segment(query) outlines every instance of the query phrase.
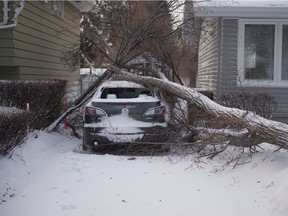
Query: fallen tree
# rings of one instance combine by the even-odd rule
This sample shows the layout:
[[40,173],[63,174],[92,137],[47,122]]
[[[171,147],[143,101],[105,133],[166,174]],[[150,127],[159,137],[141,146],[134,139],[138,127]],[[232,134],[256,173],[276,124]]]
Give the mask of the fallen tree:
[[288,149],[288,125],[286,124],[264,118],[251,112],[234,108],[225,107],[211,100],[194,89],[183,86],[176,83],[161,79],[150,77],[139,76],[137,75],[125,72],[116,67],[112,66],[111,65],[110,70],[117,74],[118,78],[135,82],[140,83],[153,88],[158,88],[162,91],[179,98],[181,98],[194,106],[196,110],[204,114],[203,116],[206,120],[214,123],[215,128],[228,128],[231,130],[226,130],[225,133],[219,133],[219,130],[208,130],[201,128],[199,130],[209,135],[221,135],[222,142],[226,141],[222,139],[228,140],[231,145],[246,147],[251,147],[259,144],[265,142],[273,144],[281,148]]
[[[175,49],[179,43],[178,35],[185,23],[179,23],[176,18],[173,20],[171,14],[179,9],[178,1],[173,0],[169,1],[161,1],[146,5],[148,13],[135,19],[135,14],[139,14],[135,8],[142,8],[142,3],[125,1],[119,2],[107,1],[99,2],[100,13],[96,15],[88,13],[85,28],[87,44],[91,46],[91,50],[100,50],[106,65],[110,65],[106,73],[97,80],[81,97],[76,100],[72,106],[48,127],[48,131],[53,131],[64,118],[82,105],[92,96],[99,85],[114,74],[117,74],[119,78],[146,85],[159,90],[164,99],[169,98],[172,105],[179,97],[186,101],[193,110],[193,116],[198,117],[190,122],[180,116],[177,120],[180,127],[189,131],[194,135],[198,134],[201,144],[222,143],[225,145],[217,152],[220,152],[230,145],[251,148],[263,142],[273,143],[280,148],[288,149],[288,125],[266,119],[247,111],[222,106],[212,101],[194,89],[188,88],[164,79],[160,74],[156,75],[162,79],[153,78],[150,76],[138,76],[132,73],[124,72],[124,69],[142,73],[145,74],[145,68],[132,68],[130,62],[140,56],[146,60],[152,67],[147,69],[150,75],[155,75],[160,67],[160,71],[169,78],[168,75],[172,73],[174,77],[178,77],[177,66],[180,59],[166,54],[175,54]],[[66,59],[74,61],[75,64],[79,62],[79,56],[89,56],[86,49],[83,50],[73,50],[67,54]],[[179,140],[175,139],[170,143],[190,143],[191,139]],[[203,124],[198,126],[199,118]],[[93,58],[88,61],[90,66]],[[179,136],[176,130],[175,137]],[[95,39],[95,34],[100,34]],[[109,26],[108,33],[106,23]],[[157,60],[155,66],[153,60]],[[166,26],[162,24],[167,22]],[[176,23],[177,29],[174,28]],[[178,78],[178,82],[182,79]]]
[[226,107],[219,104],[213,101],[196,90],[170,81],[166,79],[150,77],[148,76],[141,76],[126,72],[115,66],[110,66],[106,72],[85,92],[70,108],[51,124],[47,129],[48,132],[55,130],[59,123],[67,116],[87,101],[92,96],[99,85],[104,81],[108,79],[114,74],[119,79],[126,80],[141,84],[158,90],[165,95],[169,95],[175,98],[180,98],[184,100],[193,107],[194,113],[196,115],[201,116],[201,121],[205,122],[205,127],[197,127],[197,125],[190,125],[186,122],[179,122],[185,127],[191,130],[195,131],[199,134],[200,144],[204,145],[213,143],[224,144],[224,147],[218,151],[214,151],[213,155],[223,151],[227,146],[232,145],[242,147],[253,147],[264,142],[272,144],[280,148],[288,149],[288,125],[277,121],[269,120],[249,111]]

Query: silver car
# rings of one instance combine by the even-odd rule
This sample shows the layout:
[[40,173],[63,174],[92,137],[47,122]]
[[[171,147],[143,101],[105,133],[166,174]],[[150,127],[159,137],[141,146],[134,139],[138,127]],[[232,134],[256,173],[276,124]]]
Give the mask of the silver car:
[[166,131],[168,118],[166,112],[166,106],[158,98],[154,96],[152,91],[141,85],[132,82],[124,81],[105,81],[98,89],[91,100],[88,103],[85,108],[83,135],[83,150],[92,149],[96,149],[103,146],[113,144],[153,143],[157,142],[161,143],[167,140],[167,136]]

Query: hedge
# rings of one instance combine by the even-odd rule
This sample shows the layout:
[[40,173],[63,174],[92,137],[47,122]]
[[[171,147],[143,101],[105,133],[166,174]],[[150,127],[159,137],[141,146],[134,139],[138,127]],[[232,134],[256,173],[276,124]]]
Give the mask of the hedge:
[[273,97],[266,93],[262,93],[242,92],[235,92],[233,93],[228,93],[222,96],[221,99],[222,104],[229,107],[242,109],[243,110],[251,111],[263,117],[268,119],[272,118],[273,114],[277,108],[277,104]]
[[[66,81],[60,80],[38,81],[2,81],[0,83],[0,155],[4,155],[11,151],[16,145],[22,143],[27,133],[27,125],[31,129],[43,129],[52,123],[61,113],[63,109],[63,99],[66,91]],[[29,103],[29,111],[26,111],[27,103]]]
[[32,115],[30,124],[32,128],[37,129],[41,129],[46,127],[53,122],[56,117],[60,114],[63,108],[63,99],[65,94],[66,84],[67,81],[60,80],[40,81],[14,81],[0,81],[0,106],[9,107],[14,107],[20,109],[25,110],[28,102]]
[[4,155],[8,153],[17,145],[23,142],[24,139],[27,134],[28,127],[29,123],[30,113],[26,111],[21,110],[14,108],[0,107],[0,120],[1,118],[0,125],[0,155]]

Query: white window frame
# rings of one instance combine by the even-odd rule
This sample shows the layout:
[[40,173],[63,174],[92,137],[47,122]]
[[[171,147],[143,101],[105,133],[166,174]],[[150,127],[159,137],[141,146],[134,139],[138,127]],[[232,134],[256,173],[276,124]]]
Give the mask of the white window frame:
[[[238,53],[237,68],[239,76],[237,82],[238,86],[257,87],[261,86],[262,87],[288,87],[288,80],[281,80],[282,66],[282,45],[283,39],[282,41],[283,31],[283,25],[288,25],[288,20],[282,19],[273,19],[275,20],[267,19],[240,19],[238,23]],[[260,24],[275,25],[274,58],[273,80],[255,79],[245,79],[244,72],[244,61],[245,29],[245,24],[256,24],[254,25]]]

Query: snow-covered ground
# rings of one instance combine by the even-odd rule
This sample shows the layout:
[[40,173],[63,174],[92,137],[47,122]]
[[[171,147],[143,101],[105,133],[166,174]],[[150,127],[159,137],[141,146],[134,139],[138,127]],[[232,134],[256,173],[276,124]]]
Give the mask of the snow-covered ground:
[[255,154],[250,158],[245,159],[246,163],[235,168],[229,167],[221,171],[226,161],[225,156],[216,158],[212,160],[205,159],[197,160],[192,156],[182,157],[176,156],[132,157],[126,156],[100,155],[81,153],[81,141],[55,133],[38,132],[36,136],[31,134],[26,143],[16,148],[13,155],[9,158],[0,158],[0,216],[7,216],[110,216],[115,215],[119,216],[142,215],[159,216],[163,215],[170,216],[202,216],[288,216],[288,158],[287,152],[281,151],[274,152],[268,144],[262,145],[266,150]]

